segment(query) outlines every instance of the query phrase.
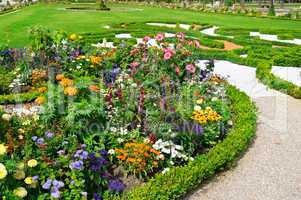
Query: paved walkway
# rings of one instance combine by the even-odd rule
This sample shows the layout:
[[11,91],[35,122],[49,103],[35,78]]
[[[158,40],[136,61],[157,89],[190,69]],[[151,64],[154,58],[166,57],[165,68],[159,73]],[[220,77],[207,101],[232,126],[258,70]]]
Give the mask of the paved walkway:
[[[247,92],[255,102],[258,108],[259,114],[259,120],[257,130],[257,137],[253,144],[242,158],[238,161],[237,166],[230,170],[220,174],[215,177],[190,196],[185,199],[190,200],[301,200],[301,101],[269,89],[269,92],[260,92],[256,94],[251,92]],[[216,62],[217,70],[225,69],[225,66],[232,64],[222,61]],[[242,80],[238,77],[229,76],[230,80],[235,83],[242,88]],[[253,87],[262,88],[261,84],[257,82]],[[241,70],[241,77],[249,77]]]

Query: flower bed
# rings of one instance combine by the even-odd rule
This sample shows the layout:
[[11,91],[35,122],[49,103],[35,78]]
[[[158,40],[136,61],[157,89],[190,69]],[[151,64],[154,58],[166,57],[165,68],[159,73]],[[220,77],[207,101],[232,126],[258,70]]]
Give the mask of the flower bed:
[[38,115],[19,117],[1,112],[0,173],[0,185],[1,195],[7,199],[80,199],[123,198],[124,194],[129,199],[171,199],[179,197],[208,177],[232,162],[247,146],[255,132],[256,116],[254,106],[247,96],[227,84],[226,80],[213,74],[214,63],[210,62],[203,68],[197,66],[198,57],[193,52],[200,47],[199,41],[186,39],[184,33],[177,33],[174,38],[166,38],[161,32],[154,37],[159,47],[150,46],[148,42],[151,38],[146,36],[140,45],[133,47],[121,42],[117,49],[95,48],[83,42],[80,37],[74,34],[69,37],[60,32],[53,34],[43,29],[34,29],[31,53],[41,56],[47,61],[42,67],[36,66],[29,62],[22,63],[22,69],[18,64],[16,67],[25,84],[35,87],[39,97],[35,98],[35,103],[43,106],[43,111]]

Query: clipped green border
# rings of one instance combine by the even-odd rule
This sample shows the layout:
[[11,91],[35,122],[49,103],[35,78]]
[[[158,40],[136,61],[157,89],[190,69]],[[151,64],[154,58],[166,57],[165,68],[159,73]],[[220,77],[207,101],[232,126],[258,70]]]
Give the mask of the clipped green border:
[[298,99],[301,99],[301,87],[298,86],[288,81],[282,79],[276,76],[271,73],[272,65],[271,63],[267,62],[260,62],[262,63],[258,63],[256,71],[256,77],[263,83],[269,87],[273,89],[277,90],[281,92],[289,95]]
[[16,103],[20,103],[31,102],[32,101],[39,96],[39,93],[37,92],[28,92],[26,93],[20,93],[4,95],[0,95],[0,104],[6,104],[10,103],[12,104]]
[[227,86],[227,93],[231,101],[231,107],[233,114],[233,119],[234,125],[225,139],[210,150],[207,154],[199,155],[195,160],[184,166],[171,168],[171,170],[165,174],[158,174],[153,178],[143,185],[126,192],[121,196],[116,196],[113,198],[108,196],[103,199],[118,200],[128,199],[139,200],[147,200],[158,199],[163,200],[178,199],[184,196],[190,191],[196,188],[207,179],[219,171],[231,165],[248,147],[255,135],[257,118],[256,113],[256,108],[254,104],[246,94],[237,90],[234,86]]

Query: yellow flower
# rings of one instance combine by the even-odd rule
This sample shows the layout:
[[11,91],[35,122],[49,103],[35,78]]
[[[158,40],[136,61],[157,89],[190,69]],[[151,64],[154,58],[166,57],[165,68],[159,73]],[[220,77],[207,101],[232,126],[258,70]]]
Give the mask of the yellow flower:
[[64,75],[62,74],[58,74],[56,77],[57,82],[58,81],[61,81],[64,77]]
[[10,121],[12,117],[12,115],[8,114],[3,114],[2,117],[2,119],[6,121]]
[[102,60],[102,58],[98,56],[91,56],[90,59],[91,63],[94,64],[99,64]]
[[46,100],[45,97],[41,96],[39,98],[38,96],[35,100],[35,103],[39,105],[43,105],[41,104],[45,103]]
[[32,177],[27,177],[24,181],[27,185],[31,185],[34,181],[33,181]]
[[27,196],[27,190],[23,187],[19,187],[14,190],[14,195],[15,195],[20,198],[23,198]]
[[28,166],[32,168],[37,166],[38,164],[37,160],[33,159],[32,159],[28,161],[27,164]]
[[25,172],[22,170],[16,170],[15,175],[14,173],[14,177],[18,180],[21,180],[25,178]]
[[64,94],[70,96],[75,96],[76,95],[78,91],[77,88],[73,87],[66,87],[64,90]]
[[7,150],[7,148],[4,144],[0,144],[0,156],[6,154]]
[[40,87],[39,89],[38,87],[38,92],[41,93],[45,93],[47,91],[47,87]]
[[73,35],[70,35],[69,39],[73,41],[77,39],[77,35],[75,34],[71,34]]
[[195,102],[198,104],[202,104],[204,101],[204,99],[202,98],[199,99]]
[[61,83],[60,81],[60,85],[64,87],[71,86],[73,85],[73,80],[72,80],[68,78],[62,78]]
[[1,163],[0,164],[0,179],[4,179],[7,175],[7,171],[5,166]]

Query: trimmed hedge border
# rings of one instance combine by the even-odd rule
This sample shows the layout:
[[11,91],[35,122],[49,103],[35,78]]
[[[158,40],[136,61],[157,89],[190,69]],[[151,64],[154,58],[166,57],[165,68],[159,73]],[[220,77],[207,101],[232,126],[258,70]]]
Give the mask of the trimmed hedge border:
[[104,199],[117,200],[131,199],[136,200],[143,200],[158,199],[163,200],[178,199],[184,196],[190,191],[198,187],[204,180],[209,178],[219,171],[231,166],[234,162],[248,147],[255,135],[257,118],[256,113],[256,108],[254,104],[246,94],[237,90],[234,86],[227,86],[227,93],[232,103],[233,120],[234,125],[228,134],[228,136],[214,147],[206,154],[199,155],[195,160],[190,162],[184,166],[175,167],[165,174],[158,174],[143,185],[126,192],[121,196],[117,196],[113,197],[109,196],[105,196]]
[[0,95],[0,104],[5,104],[10,103],[14,104],[15,103],[21,103],[30,102],[32,101],[39,96],[39,93],[37,92],[28,92],[26,93],[9,94],[7,95]]
[[298,86],[288,81],[282,79],[276,76],[271,73],[272,65],[271,63],[266,62],[262,62],[257,65],[256,73],[256,77],[263,83],[269,87],[273,89],[277,90],[281,92],[289,95],[298,99],[301,99],[301,87]]

